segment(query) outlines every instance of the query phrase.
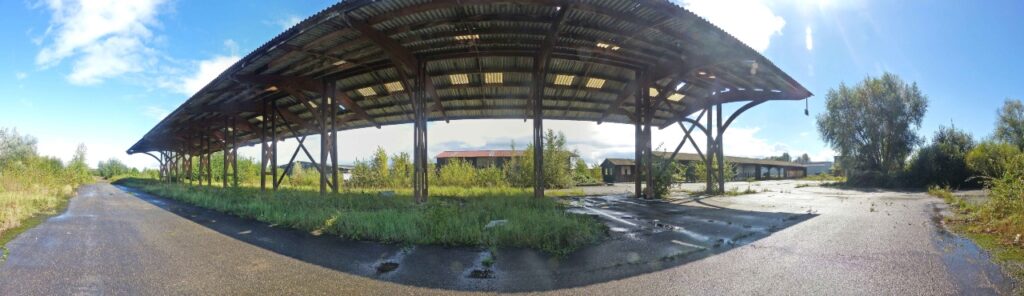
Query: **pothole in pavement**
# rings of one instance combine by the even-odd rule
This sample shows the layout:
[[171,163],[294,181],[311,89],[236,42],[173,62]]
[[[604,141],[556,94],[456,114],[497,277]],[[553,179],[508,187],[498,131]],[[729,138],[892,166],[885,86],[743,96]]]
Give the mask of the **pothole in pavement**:
[[494,272],[493,270],[485,269],[475,269],[470,272],[469,276],[470,278],[479,279],[489,279],[494,278]]
[[396,270],[399,266],[399,264],[395,262],[383,262],[379,264],[378,264],[376,268],[378,274],[381,274],[390,272]]

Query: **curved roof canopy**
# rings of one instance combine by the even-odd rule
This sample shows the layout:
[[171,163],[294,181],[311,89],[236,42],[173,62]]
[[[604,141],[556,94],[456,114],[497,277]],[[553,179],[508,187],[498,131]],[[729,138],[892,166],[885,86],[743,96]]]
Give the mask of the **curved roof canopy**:
[[[698,16],[665,0],[605,0],[583,1],[527,0],[349,0],[332,6],[299,23],[241,59],[170,114],[130,148],[127,152],[217,150],[221,147],[202,148],[188,136],[224,126],[226,117],[240,118],[232,127],[240,132],[239,145],[258,144],[263,104],[274,104],[291,118],[309,122],[314,117],[315,99],[332,83],[340,104],[334,109],[342,130],[413,122],[410,90],[415,89],[417,73],[425,73],[424,93],[429,106],[428,120],[532,118],[530,100],[535,77],[543,77],[541,96],[543,118],[584,121],[634,123],[635,95],[642,91],[656,104],[651,124],[664,127],[713,104],[741,101],[800,100],[812,94],[753,49]],[[291,121],[278,124],[279,133],[292,137],[318,133],[311,123]]]

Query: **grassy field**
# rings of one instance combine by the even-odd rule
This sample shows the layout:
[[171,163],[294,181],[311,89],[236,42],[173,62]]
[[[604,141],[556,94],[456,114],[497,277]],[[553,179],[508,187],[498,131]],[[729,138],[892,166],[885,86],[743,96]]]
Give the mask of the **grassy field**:
[[[567,213],[559,200],[551,198],[536,199],[528,189],[506,188],[477,188],[431,187],[431,199],[426,204],[418,205],[413,202],[409,191],[401,190],[392,194],[382,194],[378,191],[350,191],[321,197],[317,191],[297,189],[282,189],[275,193],[263,193],[252,187],[234,188],[198,187],[139,179],[123,179],[117,183],[160,196],[250,219],[311,232],[337,235],[351,239],[403,244],[428,244],[453,246],[516,247],[532,248],[556,255],[564,255],[588,244],[595,243],[606,236],[606,227],[593,217]],[[507,220],[507,224],[489,229],[484,228],[491,220]]]

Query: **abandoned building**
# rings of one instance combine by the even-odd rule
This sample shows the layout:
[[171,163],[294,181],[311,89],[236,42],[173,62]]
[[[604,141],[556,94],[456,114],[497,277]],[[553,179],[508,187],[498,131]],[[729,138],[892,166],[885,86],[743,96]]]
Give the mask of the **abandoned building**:
[[[670,1],[607,0],[603,1],[432,1],[382,0],[374,1],[341,1],[302,21],[240,59],[183,103],[127,150],[128,154],[145,153],[160,162],[160,176],[167,181],[213,185],[211,155],[223,151],[222,186],[238,186],[237,148],[256,145],[260,152],[260,190],[278,190],[283,179],[278,160],[296,161],[301,154],[322,171],[333,171],[338,164],[340,141],[363,141],[367,139],[341,138],[337,132],[402,124],[413,124],[413,197],[419,204],[428,200],[428,122],[445,123],[458,120],[515,119],[532,126],[532,145],[543,152],[545,119],[633,125],[637,171],[650,172],[653,157],[652,130],[679,125],[684,144],[698,145],[690,135],[695,132],[707,137],[704,155],[723,155],[724,132],[743,112],[770,101],[807,99],[813,94],[754,49],[700,17]],[[635,197],[652,198],[653,174],[642,174],[646,179],[634,179]],[[339,174],[321,174],[319,192],[339,192]],[[533,154],[533,180],[544,180],[543,153]],[[291,151],[282,151],[277,143],[292,138],[300,144]],[[545,185],[539,181],[533,183],[533,196],[544,197]],[[719,187],[707,182],[708,192],[724,187],[724,178],[719,178]],[[731,114],[722,112],[725,104],[736,104]],[[782,165],[757,167],[787,171]],[[305,148],[318,146],[319,158]],[[709,168],[714,157],[703,158]],[[313,134],[317,140],[304,141]]]
[[[725,161],[733,166],[733,180],[747,180],[786,179],[801,178],[807,176],[807,166],[802,164],[792,162],[760,159],[726,156]],[[635,161],[631,159],[615,158],[608,158],[601,164],[602,170],[602,178],[605,183],[634,182],[636,175]],[[693,166],[702,161],[702,155],[690,153],[677,153],[674,159],[682,165],[686,165],[689,169],[685,175],[686,182],[697,182],[696,174],[693,170]],[[654,156],[663,159],[670,157],[671,153],[655,151]]]
[[507,163],[511,161],[513,157],[520,157],[524,156],[524,151],[514,150],[473,150],[471,151],[444,151],[436,156],[436,163],[439,168],[453,161],[458,160],[464,161],[476,168],[486,168],[492,166],[502,168]]
[[826,161],[822,162],[809,162],[804,164],[807,168],[807,175],[810,176],[822,174],[831,174],[833,166],[833,162]]

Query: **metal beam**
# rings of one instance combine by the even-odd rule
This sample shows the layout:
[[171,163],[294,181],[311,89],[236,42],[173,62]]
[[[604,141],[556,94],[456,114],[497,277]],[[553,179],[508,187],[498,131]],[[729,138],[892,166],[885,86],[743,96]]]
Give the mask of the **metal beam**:
[[[565,23],[567,19],[568,13],[571,9],[570,7],[562,7],[552,21],[549,29],[535,57],[532,71],[534,83],[531,90],[532,95],[526,106],[532,106],[531,102],[535,100],[540,100],[543,95],[543,90],[546,84],[546,77],[550,61],[551,55],[557,41],[561,28]],[[537,115],[538,110],[534,108],[533,113],[534,119],[537,120],[540,116]],[[530,113],[528,109],[525,117],[529,116]]]
[[[405,75],[417,74],[417,68],[420,62],[409,50],[393,39],[364,21],[352,19],[344,15],[343,19],[348,23],[350,27],[361,33],[361,35],[380,47],[398,69],[404,70]],[[434,104],[433,108],[441,113],[442,117],[447,120],[447,115],[430,79],[425,79],[422,85],[425,93],[434,99]],[[406,79],[400,79],[406,89],[410,89]]]

